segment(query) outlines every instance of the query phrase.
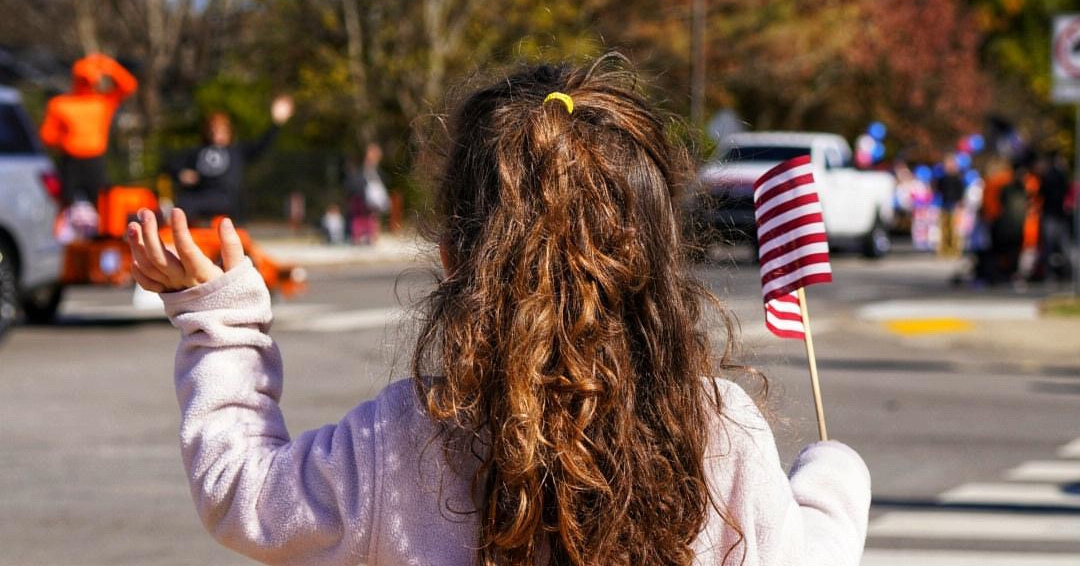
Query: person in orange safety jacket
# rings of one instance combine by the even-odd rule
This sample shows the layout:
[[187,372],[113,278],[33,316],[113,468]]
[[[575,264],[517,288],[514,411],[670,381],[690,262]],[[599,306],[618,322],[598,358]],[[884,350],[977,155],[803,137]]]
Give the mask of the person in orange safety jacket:
[[[91,54],[75,62],[72,68],[72,92],[54,97],[48,103],[39,135],[45,144],[60,151],[60,169],[62,185],[62,196],[65,206],[81,200],[95,204],[99,190],[107,186],[105,156],[108,144],[110,126],[115,112],[122,101],[136,91],[138,83],[134,76],[112,58],[102,54]],[[111,82],[111,86],[106,89],[105,78]]]

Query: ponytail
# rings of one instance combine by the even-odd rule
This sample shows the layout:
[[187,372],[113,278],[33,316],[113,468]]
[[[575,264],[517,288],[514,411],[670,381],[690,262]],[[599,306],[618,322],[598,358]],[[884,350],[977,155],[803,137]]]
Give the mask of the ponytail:
[[[663,125],[638,92],[631,73],[601,70],[604,59],[590,70],[543,66],[525,70],[469,97],[454,116],[452,150],[438,187],[439,240],[448,250],[454,265],[429,299],[430,317],[422,331],[413,361],[415,382],[429,414],[449,429],[480,440],[480,469],[473,481],[479,495],[478,564],[523,564],[691,564],[692,544],[703,526],[711,502],[702,462],[713,405],[704,377],[711,374],[707,337],[699,327],[700,305],[709,295],[678,262],[681,242],[675,203],[689,167],[685,150],[670,142]],[[544,100],[553,91],[572,97],[572,105]]]

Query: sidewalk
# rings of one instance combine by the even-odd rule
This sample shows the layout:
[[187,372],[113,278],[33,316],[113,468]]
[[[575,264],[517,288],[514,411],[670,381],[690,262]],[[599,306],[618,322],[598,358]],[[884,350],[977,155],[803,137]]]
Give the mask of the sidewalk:
[[[973,287],[965,281],[949,287],[945,282],[970,270],[966,259],[944,259],[923,253],[901,252],[890,256],[876,268],[895,276],[898,281],[906,281],[910,273],[918,273],[921,277],[913,283],[922,291],[915,295],[893,300],[880,300],[864,303],[853,314],[851,331],[880,333],[909,345],[930,350],[967,352],[990,359],[1008,359],[1020,363],[1038,360],[1080,366],[1080,316],[1059,316],[1044,314],[1042,307],[1047,298],[1070,294],[1071,286],[1047,283],[1016,286]],[[924,288],[919,285],[928,281],[941,282]]]
[[313,230],[304,229],[294,235],[287,226],[274,224],[255,224],[246,228],[259,247],[276,262],[304,267],[314,267],[431,261],[435,256],[435,248],[411,231],[403,231],[397,234],[382,233],[375,245],[328,245]]
[[859,320],[912,345],[933,349],[982,352],[988,357],[1005,357],[1017,362],[1052,359],[1059,363],[1080,364],[1080,317],[1046,315],[1041,309],[1044,297],[1001,297],[974,296],[959,298],[930,298],[922,300],[888,301],[868,304],[856,313]]

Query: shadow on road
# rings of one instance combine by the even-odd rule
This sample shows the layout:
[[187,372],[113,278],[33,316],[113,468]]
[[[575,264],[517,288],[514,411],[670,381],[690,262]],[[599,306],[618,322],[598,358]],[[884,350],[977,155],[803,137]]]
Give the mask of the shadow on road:
[[164,316],[154,317],[124,316],[60,316],[54,322],[45,324],[25,323],[25,326],[41,328],[47,327],[68,328],[127,328],[141,326],[168,326],[169,322]]
[[933,499],[905,498],[884,498],[872,498],[871,507],[877,510],[910,509],[952,511],[1006,512],[1021,514],[1045,514],[1050,513],[1057,514],[1080,515],[1080,508],[1061,505],[1040,505],[1005,503],[946,502]]
[[[1043,377],[1080,379],[1080,366],[1015,364],[990,362],[966,361],[893,359],[881,358],[853,359],[839,359],[817,358],[818,368],[845,371],[886,372],[927,373],[969,373],[974,366],[984,373],[998,375],[1011,375],[1027,377]],[[1044,386],[1049,390],[1054,389],[1068,388],[1070,393],[1080,394],[1080,384],[1062,384],[1058,382],[1037,382],[1032,386],[1037,388]],[[768,363],[798,367],[805,367],[806,362],[799,358],[785,358],[768,359]]]

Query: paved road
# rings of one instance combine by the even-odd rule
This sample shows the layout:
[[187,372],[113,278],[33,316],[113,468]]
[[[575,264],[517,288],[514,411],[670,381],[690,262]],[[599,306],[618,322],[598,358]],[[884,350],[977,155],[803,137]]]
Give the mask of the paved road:
[[[875,503],[865,566],[904,564],[951,565],[1080,564],[1080,496],[1069,492],[1080,470],[1080,349],[1068,345],[1077,325],[1030,318],[1033,292],[957,290],[947,283],[954,267],[922,256],[900,254],[877,264],[847,257],[835,260],[836,283],[809,290],[830,432],[860,450],[874,475]],[[177,417],[170,372],[177,333],[155,313],[132,310],[128,292],[81,288],[68,296],[59,326],[19,328],[0,349],[0,565],[249,564],[213,543],[199,524],[190,503],[176,445]],[[284,409],[293,432],[331,422],[406,370],[413,327],[399,304],[420,295],[432,279],[420,270],[400,277],[402,265],[314,270],[308,296],[276,306],[275,335],[284,353],[287,376]],[[735,260],[701,268],[701,274],[738,315],[743,327],[744,360],[763,370],[770,380],[770,403],[784,459],[816,436],[801,342],[776,340],[763,333],[754,268]],[[963,321],[954,327],[898,324],[917,319]],[[988,305],[1005,306],[995,322],[978,320]]]

